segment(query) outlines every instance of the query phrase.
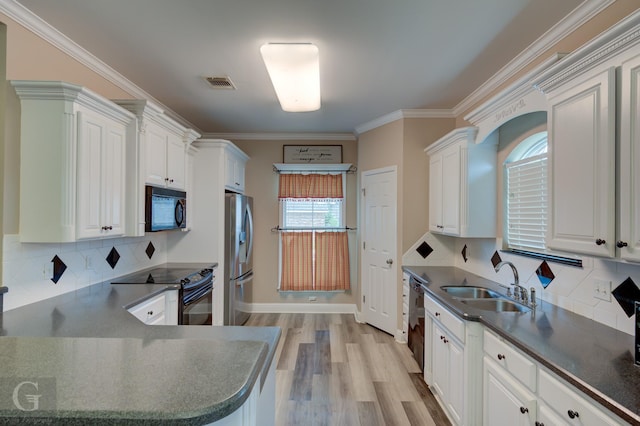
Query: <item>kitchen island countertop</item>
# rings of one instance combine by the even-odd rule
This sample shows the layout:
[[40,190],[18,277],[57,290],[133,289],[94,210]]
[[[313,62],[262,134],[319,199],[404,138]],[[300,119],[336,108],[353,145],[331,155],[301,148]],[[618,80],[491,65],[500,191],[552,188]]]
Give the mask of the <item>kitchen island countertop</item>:
[[469,321],[478,321],[567,381],[631,424],[640,424],[640,367],[634,365],[634,338],[630,335],[540,300],[534,312],[520,313],[484,311],[472,308],[447,294],[441,286],[481,286],[503,293],[497,283],[455,267],[422,267],[404,266],[403,270],[417,279],[431,296],[458,316]]
[[[39,422],[60,424],[171,424],[202,425],[223,418],[235,411],[246,401],[254,386],[262,386],[274,357],[281,331],[279,327],[240,327],[144,325],[123,307],[152,294],[177,287],[168,284],[116,285],[105,282],[86,287],[76,291],[11,310],[0,314],[0,332],[3,340],[0,352],[0,416],[3,424],[34,424],[38,418],[34,413],[18,412],[11,399],[11,389],[6,389],[16,377],[28,380],[42,378],[53,379],[57,384],[55,411],[46,412]],[[46,403],[46,394],[40,398]]]

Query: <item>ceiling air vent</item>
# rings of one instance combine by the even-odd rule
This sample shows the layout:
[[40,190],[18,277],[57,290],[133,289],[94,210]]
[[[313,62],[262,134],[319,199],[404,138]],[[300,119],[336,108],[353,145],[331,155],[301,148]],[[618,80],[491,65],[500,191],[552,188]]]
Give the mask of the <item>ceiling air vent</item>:
[[213,89],[231,90],[235,90],[236,88],[232,81],[231,81],[229,77],[205,77],[206,80],[210,85]]

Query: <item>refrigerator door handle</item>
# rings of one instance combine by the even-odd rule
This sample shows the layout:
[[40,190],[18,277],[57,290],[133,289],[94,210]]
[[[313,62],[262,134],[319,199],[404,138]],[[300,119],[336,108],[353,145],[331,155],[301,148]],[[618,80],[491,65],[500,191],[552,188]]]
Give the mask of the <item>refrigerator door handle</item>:
[[235,280],[236,287],[240,287],[244,285],[244,284],[252,281],[254,277],[254,275],[252,271],[246,274],[240,279]]
[[249,241],[247,252],[247,257],[246,262],[249,263],[252,256],[253,242],[253,237],[254,229],[252,213],[251,207],[249,203],[247,203],[246,208],[246,212],[248,219],[249,224],[249,228],[247,233],[247,237]]

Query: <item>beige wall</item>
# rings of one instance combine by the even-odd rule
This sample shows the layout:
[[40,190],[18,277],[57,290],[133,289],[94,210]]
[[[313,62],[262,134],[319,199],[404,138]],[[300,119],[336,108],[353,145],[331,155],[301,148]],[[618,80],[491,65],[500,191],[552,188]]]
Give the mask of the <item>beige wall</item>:
[[530,64],[511,78],[507,79],[498,87],[463,113],[458,116],[456,122],[456,127],[461,127],[469,125],[463,117],[507,87],[512,84],[531,70],[555,53],[569,53],[577,49],[632,13],[640,8],[640,3],[636,0],[617,0],[604,10],[563,39],[550,48],[543,52]]
[[403,213],[403,218],[401,254],[407,251],[428,229],[428,213],[429,161],[424,149],[454,129],[454,119],[414,119],[404,119],[404,134],[403,155],[401,204]]
[[[278,233],[270,230],[279,224],[278,185],[278,174],[273,171],[273,163],[283,163],[283,145],[343,145],[343,163],[357,163],[357,141],[314,141],[238,140],[231,140],[250,157],[246,170],[246,194],[254,197],[254,221],[255,225],[254,248],[254,266],[253,303],[283,303],[288,302],[297,303],[308,302],[309,293],[297,295],[290,293],[281,294],[277,291],[278,281]],[[357,234],[349,231],[350,259],[352,290],[345,293],[318,293],[316,303],[339,303],[354,304],[358,293],[357,246]],[[347,174],[346,215],[346,226],[357,227],[357,204],[358,200],[357,179],[355,174]]]

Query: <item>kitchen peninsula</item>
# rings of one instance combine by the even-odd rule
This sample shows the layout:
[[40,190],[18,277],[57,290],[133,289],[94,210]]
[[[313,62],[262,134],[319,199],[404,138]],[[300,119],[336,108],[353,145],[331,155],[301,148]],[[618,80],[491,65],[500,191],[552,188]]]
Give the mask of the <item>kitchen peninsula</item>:
[[[258,417],[263,425],[269,415],[273,424],[275,398],[274,355],[280,335],[279,327],[146,326],[127,311],[126,306],[151,294],[174,289],[167,284],[115,285],[104,282],[0,314],[0,328],[2,343],[0,347],[0,417],[3,424],[173,424],[197,425],[210,424],[255,424]],[[23,400],[16,405],[12,399],[17,383],[39,381],[44,382],[39,392],[23,391],[24,395],[40,393],[41,410],[33,410],[33,401]],[[54,395],[46,394],[47,389],[55,389]]]

